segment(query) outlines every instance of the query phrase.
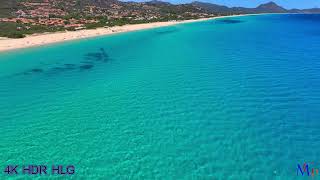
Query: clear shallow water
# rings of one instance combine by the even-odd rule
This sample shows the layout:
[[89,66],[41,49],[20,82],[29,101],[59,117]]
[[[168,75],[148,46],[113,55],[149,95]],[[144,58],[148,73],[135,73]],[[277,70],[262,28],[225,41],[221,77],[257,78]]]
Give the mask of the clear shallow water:
[[65,43],[4,53],[0,53],[0,161],[1,169],[10,164],[24,165],[29,164],[73,164],[76,168],[75,178],[166,179],[295,179],[297,164],[305,162],[319,162],[320,140],[320,59],[320,15],[264,15],[243,17],[187,24]]

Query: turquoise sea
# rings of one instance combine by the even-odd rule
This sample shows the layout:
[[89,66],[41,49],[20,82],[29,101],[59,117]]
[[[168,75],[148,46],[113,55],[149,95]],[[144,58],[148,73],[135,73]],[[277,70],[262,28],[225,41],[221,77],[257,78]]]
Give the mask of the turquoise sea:
[[[3,171],[7,165],[75,165],[76,175],[68,176],[77,179],[202,179],[251,179],[255,180],[272,179],[297,179],[297,163],[314,162],[314,167],[320,168],[320,15],[260,15],[254,16],[236,17],[205,21],[126,33],[0,53],[0,179],[35,177],[21,174],[10,176],[6,175]],[[47,176],[41,178],[56,177],[64,180],[65,176]]]

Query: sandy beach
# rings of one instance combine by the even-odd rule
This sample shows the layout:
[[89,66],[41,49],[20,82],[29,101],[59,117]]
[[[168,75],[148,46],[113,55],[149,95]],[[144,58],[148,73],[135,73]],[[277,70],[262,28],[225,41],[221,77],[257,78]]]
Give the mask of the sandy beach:
[[[0,52],[3,51],[25,48],[44,45],[54,43],[73,40],[93,37],[106,35],[118,33],[125,32],[135,31],[145,29],[168,26],[177,24],[194,22],[199,21],[205,21],[205,20],[221,18],[230,16],[219,16],[221,17],[206,18],[202,19],[190,20],[180,21],[158,22],[142,24],[136,24],[120,26],[101,28],[86,30],[72,31],[68,31],[52,33],[37,34],[29,35],[24,38],[18,39],[0,38]],[[242,15],[234,15],[237,16],[244,16]]]

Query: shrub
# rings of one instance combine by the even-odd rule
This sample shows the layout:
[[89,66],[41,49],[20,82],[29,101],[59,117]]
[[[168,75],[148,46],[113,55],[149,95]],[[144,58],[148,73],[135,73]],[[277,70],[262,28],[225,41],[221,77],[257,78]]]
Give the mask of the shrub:
[[6,37],[11,38],[23,38],[26,36],[24,34],[16,32],[15,32],[8,34],[8,36]]

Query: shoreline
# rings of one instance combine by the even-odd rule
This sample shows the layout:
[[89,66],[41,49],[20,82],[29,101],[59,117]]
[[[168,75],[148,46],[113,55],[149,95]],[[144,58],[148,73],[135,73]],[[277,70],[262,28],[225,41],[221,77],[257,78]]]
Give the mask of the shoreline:
[[256,15],[260,14],[244,14],[242,15],[219,16],[215,17],[198,19],[178,21],[156,22],[151,23],[137,24],[131,24],[120,26],[109,27],[105,28],[105,27],[94,29],[87,29],[76,31],[66,31],[50,33],[46,33],[38,34],[28,35],[24,38],[19,39],[1,38],[0,36],[0,52],[3,52],[12,50],[21,49],[40,46],[57,43],[62,43],[68,41],[83,39],[109,35],[115,34],[135,31],[154,28],[163,27],[180,24],[196,22],[204,21],[222,18],[233,17],[245,16]]

